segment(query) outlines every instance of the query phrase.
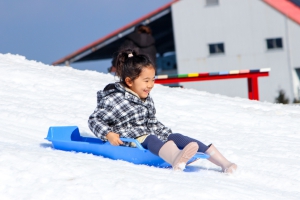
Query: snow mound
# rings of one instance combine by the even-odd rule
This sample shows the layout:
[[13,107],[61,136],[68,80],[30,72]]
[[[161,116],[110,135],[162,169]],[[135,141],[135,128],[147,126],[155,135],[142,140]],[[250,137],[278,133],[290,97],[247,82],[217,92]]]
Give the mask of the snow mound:
[[220,168],[210,163],[206,160],[200,160],[185,168],[185,172],[175,172],[169,169],[162,169],[140,165],[135,165],[122,161],[115,161],[88,154],[65,152],[52,149],[50,144],[45,139],[49,126],[77,125],[83,135],[93,136],[87,125],[87,119],[96,106],[96,92],[101,89],[107,84],[117,80],[114,76],[93,71],[82,71],[67,67],[50,66],[39,62],[26,60],[25,56],[6,54],[0,54],[0,121],[1,125],[0,138],[0,199],[114,199],[119,197],[125,199],[300,199],[300,158],[299,154],[300,134],[300,107],[254,101],[240,98],[233,98],[191,89],[172,88],[156,85],[151,94],[155,102],[158,119],[174,131],[196,138],[206,144],[212,143],[230,160],[236,163],[239,168],[234,176],[227,176],[219,172]]

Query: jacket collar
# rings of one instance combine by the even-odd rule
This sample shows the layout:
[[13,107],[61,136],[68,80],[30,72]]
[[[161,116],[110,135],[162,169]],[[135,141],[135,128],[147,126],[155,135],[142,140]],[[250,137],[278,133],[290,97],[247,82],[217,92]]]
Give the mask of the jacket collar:
[[148,106],[146,105],[149,104],[149,97],[150,99],[149,94],[146,99],[142,100],[137,94],[130,89],[124,86],[120,83],[115,83],[115,86],[117,90],[121,91],[125,95],[125,99],[126,99],[133,102],[144,105],[144,106]]

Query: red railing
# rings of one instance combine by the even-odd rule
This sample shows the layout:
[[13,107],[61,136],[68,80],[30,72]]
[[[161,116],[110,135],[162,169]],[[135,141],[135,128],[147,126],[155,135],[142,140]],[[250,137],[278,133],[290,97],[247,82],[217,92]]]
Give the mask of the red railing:
[[269,72],[270,70],[268,67],[268,69],[246,70],[234,70],[227,72],[222,72],[200,73],[181,74],[177,75],[158,75],[156,78],[155,83],[164,84],[168,84],[184,82],[206,81],[211,80],[233,79],[240,78],[247,78],[248,84],[248,98],[251,100],[259,100],[258,78],[258,77],[262,77],[269,76]]

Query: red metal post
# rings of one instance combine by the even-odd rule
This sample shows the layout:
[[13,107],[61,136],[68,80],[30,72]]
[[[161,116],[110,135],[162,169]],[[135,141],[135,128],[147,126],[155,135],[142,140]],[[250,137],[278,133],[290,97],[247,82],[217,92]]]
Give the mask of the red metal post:
[[248,80],[248,98],[251,100],[259,100],[258,82],[258,78],[257,76],[255,77],[249,77]]

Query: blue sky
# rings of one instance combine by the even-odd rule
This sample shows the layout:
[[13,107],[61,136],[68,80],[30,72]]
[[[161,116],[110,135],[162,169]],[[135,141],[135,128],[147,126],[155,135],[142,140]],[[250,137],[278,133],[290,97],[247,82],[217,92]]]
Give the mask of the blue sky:
[[[123,26],[148,13],[171,1],[172,0],[21,0],[0,0],[0,53],[7,53],[23,55],[28,59],[38,61],[49,64],[102,37]],[[106,72],[110,61],[102,62],[85,62],[81,64],[73,64],[72,67],[79,69],[89,69]]]

